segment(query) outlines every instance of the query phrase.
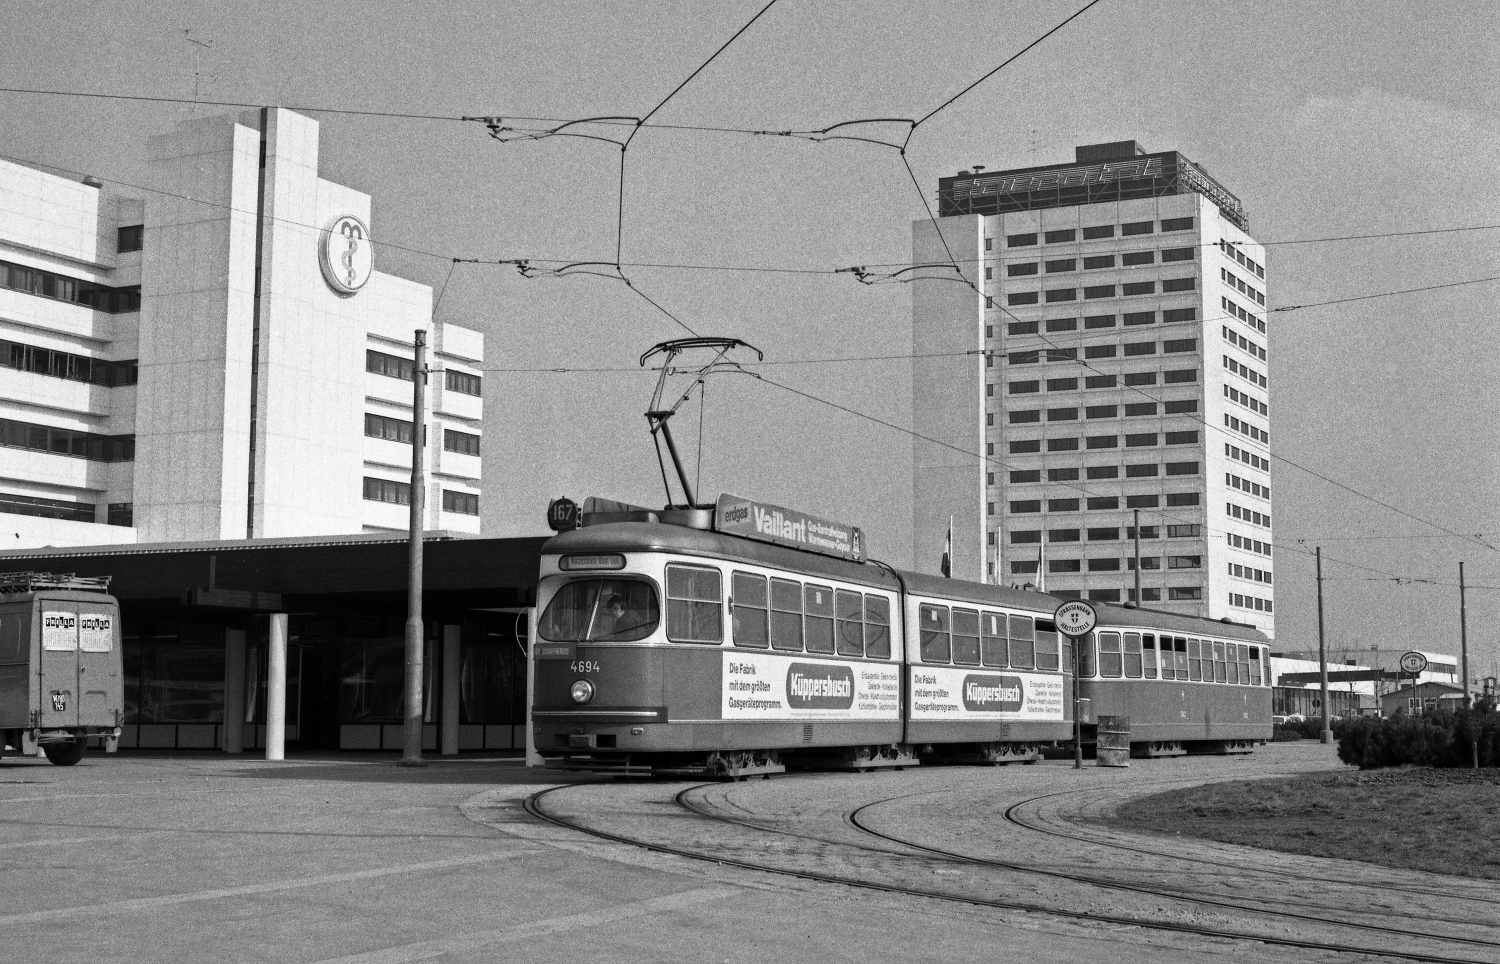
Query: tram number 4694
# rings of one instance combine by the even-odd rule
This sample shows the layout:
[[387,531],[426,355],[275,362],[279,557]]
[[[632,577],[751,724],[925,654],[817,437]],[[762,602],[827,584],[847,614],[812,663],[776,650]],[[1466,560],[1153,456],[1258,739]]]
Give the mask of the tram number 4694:
[[579,660],[570,663],[570,670],[575,673],[595,673],[600,671],[600,665],[598,661],[592,660]]

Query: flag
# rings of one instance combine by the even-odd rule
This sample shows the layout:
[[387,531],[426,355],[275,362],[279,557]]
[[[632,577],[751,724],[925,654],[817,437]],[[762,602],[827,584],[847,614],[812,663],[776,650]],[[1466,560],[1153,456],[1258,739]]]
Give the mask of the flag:
[[940,569],[941,575],[947,578],[951,578],[952,574],[952,553],[953,531],[953,518],[950,514],[950,523],[947,532],[944,552],[941,560]]

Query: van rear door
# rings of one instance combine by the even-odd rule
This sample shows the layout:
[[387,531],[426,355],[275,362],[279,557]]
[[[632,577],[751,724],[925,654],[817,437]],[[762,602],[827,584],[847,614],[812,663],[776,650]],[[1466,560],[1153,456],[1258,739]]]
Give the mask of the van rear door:
[[118,723],[117,711],[122,705],[123,690],[119,667],[121,662],[117,650],[118,614],[114,607],[91,603],[78,603],[78,691],[79,695],[78,722],[79,726],[112,727]]
[[79,624],[78,603],[44,598],[37,600],[37,616],[41,622],[41,638],[37,678],[39,690],[37,704],[42,728],[72,728],[79,726]]

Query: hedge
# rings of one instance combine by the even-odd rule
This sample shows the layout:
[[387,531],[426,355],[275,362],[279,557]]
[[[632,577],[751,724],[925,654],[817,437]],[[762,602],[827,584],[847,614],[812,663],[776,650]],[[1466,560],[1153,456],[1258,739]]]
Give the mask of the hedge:
[[1473,744],[1478,741],[1480,767],[1500,766],[1500,714],[1493,709],[1479,710],[1461,709],[1422,715],[1402,715],[1386,718],[1364,718],[1347,721],[1337,730],[1339,760],[1366,770],[1407,765],[1435,767],[1472,767]]

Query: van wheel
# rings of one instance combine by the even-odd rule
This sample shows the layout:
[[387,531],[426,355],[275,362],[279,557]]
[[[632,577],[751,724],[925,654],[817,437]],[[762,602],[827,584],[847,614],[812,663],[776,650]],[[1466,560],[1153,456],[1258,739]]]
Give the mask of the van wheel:
[[49,761],[55,765],[62,766],[69,766],[77,764],[85,756],[86,742],[82,740],[77,740],[72,742],[45,744],[42,748]]

